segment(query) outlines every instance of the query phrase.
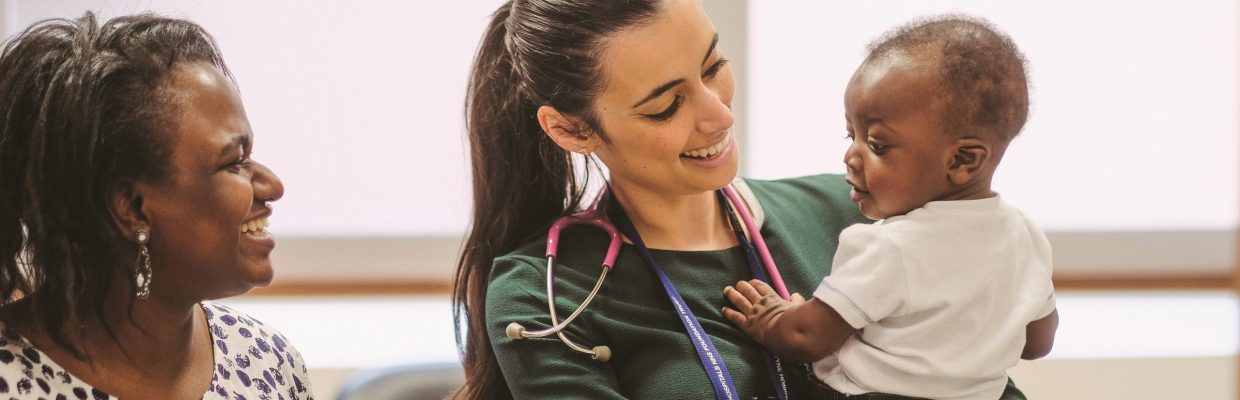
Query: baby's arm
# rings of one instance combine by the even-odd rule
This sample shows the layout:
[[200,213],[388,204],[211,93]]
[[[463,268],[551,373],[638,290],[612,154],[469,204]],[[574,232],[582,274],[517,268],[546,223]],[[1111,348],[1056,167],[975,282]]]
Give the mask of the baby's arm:
[[793,295],[791,301],[783,300],[766,284],[757,280],[747,282],[741,281],[734,287],[728,286],[724,291],[726,297],[735,305],[736,309],[724,308],[723,312],[727,318],[737,325],[749,336],[778,356],[787,360],[800,363],[814,362],[835,353],[855,331],[832,307],[815,298],[806,301],[798,294]]
[[1029,323],[1026,327],[1026,343],[1020,358],[1027,360],[1033,360],[1046,356],[1052,349],[1059,320],[1057,309],[1055,309],[1047,316]]

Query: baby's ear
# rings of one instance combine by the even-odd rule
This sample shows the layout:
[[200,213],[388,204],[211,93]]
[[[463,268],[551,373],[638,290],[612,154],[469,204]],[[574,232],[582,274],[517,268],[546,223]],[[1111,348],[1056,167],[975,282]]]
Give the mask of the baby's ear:
[[958,138],[953,145],[954,149],[948,172],[948,177],[953,184],[962,185],[971,181],[983,171],[991,156],[991,148],[990,144],[980,139],[972,137]]

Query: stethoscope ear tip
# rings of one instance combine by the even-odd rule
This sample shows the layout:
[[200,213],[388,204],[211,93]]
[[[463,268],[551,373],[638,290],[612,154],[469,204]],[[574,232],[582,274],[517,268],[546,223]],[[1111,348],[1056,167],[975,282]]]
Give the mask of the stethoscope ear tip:
[[597,346],[592,349],[593,351],[593,358],[601,362],[608,362],[612,355],[610,348],[607,346]]
[[518,323],[513,322],[507,326],[505,331],[508,338],[515,340],[523,339],[524,337],[525,328]]

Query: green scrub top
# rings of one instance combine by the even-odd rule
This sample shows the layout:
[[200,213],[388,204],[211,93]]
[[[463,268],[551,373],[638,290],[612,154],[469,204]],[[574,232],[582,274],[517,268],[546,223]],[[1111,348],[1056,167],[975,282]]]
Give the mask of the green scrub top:
[[[593,304],[564,331],[570,338],[584,346],[608,345],[614,356],[605,364],[568,348],[556,337],[510,340],[505,333],[506,326],[514,321],[533,331],[550,326],[546,306],[545,281],[545,235],[508,254],[495,259],[486,298],[487,326],[499,365],[515,398],[646,399],[715,399],[711,381],[657,277],[643,261],[635,247],[626,243]],[[868,222],[849,198],[849,186],[840,175],[820,175],[774,181],[746,180],[766,215],[761,231],[790,292],[809,296],[830,271],[840,232],[852,224]],[[706,251],[651,251],[725,360],[741,399],[776,398],[761,348],[723,317],[721,308],[729,304],[723,295],[723,287],[751,278],[745,254],[739,246],[724,250]],[[609,238],[598,228],[579,226],[561,232],[556,271],[557,312],[562,320],[586,297],[597,279]],[[786,365],[790,400],[808,397],[813,376],[801,365]],[[1004,400],[1025,399],[1011,384]]]

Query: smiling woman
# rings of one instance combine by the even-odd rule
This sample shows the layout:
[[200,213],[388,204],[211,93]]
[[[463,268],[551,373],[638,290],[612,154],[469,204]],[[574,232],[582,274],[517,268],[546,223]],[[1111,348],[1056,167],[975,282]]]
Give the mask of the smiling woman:
[[152,254],[159,259],[188,260],[186,267],[164,273],[170,286],[182,282],[186,287],[169,287],[169,291],[205,299],[227,297],[242,294],[252,288],[270,283],[273,273],[269,255],[275,245],[273,237],[266,232],[267,218],[272,212],[269,202],[279,198],[283,191],[282,183],[265,166],[250,158],[253,136],[235,87],[219,68],[204,63],[188,63],[170,72],[167,91],[183,107],[168,163],[172,180],[136,183],[135,194],[145,194],[143,201],[152,231],[161,233],[166,242]]
[[280,333],[247,316],[205,301],[240,294],[271,282],[273,238],[264,230],[271,203],[283,196],[283,184],[269,169],[251,158],[253,135],[235,86],[210,35],[191,22],[146,14],[117,18],[100,25],[91,13],[78,19],[41,21],[5,43],[0,59],[0,235],[0,394],[14,398],[87,398],[163,399],[236,398],[278,395],[290,399],[310,398],[305,364]]
[[[468,129],[473,161],[474,207],[473,227],[458,266],[453,298],[458,327],[467,326],[462,339],[467,380],[459,399],[550,398],[624,399],[629,398],[806,398],[812,383],[805,371],[771,357],[723,317],[723,288],[737,280],[757,278],[776,268],[790,292],[808,293],[829,270],[841,229],[864,220],[848,197],[848,187],[841,176],[814,176],[776,181],[736,179],[741,152],[733,135],[735,82],[717,30],[698,0],[609,1],[514,0],[498,7],[480,45],[467,98]],[[550,337],[511,338],[507,327],[514,322],[532,332],[560,325],[546,307],[570,310],[591,291],[610,238],[595,230],[564,229],[553,261],[546,258],[547,230],[558,217],[587,209],[585,185],[577,170],[608,183],[598,206],[628,239],[590,306],[560,332],[585,347],[608,346],[611,356],[591,358]],[[765,217],[747,231],[730,217],[731,203]],[[724,201],[729,184],[753,195],[743,203]],[[749,249],[750,240],[768,248],[761,260]],[[1003,399],[1025,398],[1012,385]],[[593,174],[593,163],[606,165],[605,177]],[[545,292],[536,290],[550,280],[555,286]]]

